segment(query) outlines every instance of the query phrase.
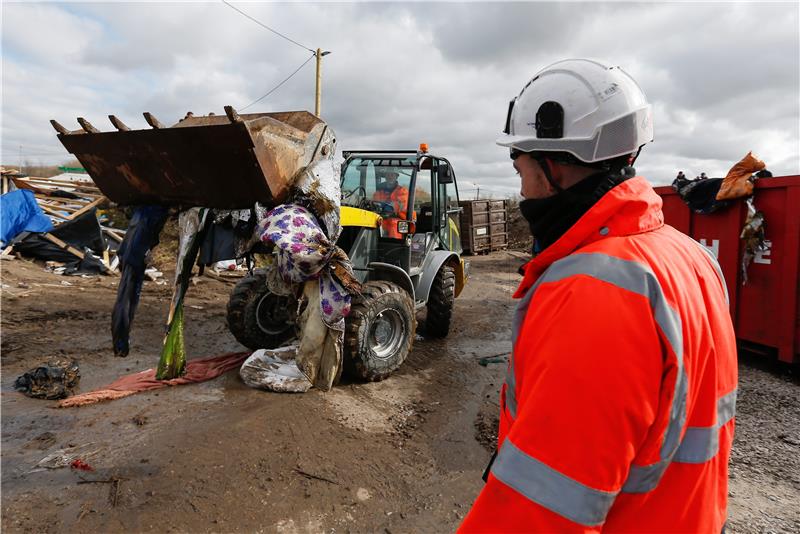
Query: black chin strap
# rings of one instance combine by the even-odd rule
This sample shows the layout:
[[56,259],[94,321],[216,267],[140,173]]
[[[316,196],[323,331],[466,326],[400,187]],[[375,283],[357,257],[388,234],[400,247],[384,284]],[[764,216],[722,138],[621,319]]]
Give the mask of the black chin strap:
[[559,184],[557,184],[552,175],[550,165],[546,157],[539,155],[533,155],[534,159],[538,162],[548,182],[557,192],[559,195],[565,191]]

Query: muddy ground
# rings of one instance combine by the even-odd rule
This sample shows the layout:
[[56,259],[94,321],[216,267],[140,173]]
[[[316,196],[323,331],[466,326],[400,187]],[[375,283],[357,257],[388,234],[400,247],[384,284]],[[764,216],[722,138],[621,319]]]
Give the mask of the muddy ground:
[[[454,330],[446,340],[417,339],[411,355],[399,372],[382,383],[343,383],[330,393],[276,394],[246,388],[235,371],[209,382],[146,393],[103,404],[74,409],[54,409],[54,402],[30,399],[12,390],[14,378],[49,356],[62,355],[77,359],[81,368],[80,392],[103,386],[123,374],[154,366],[158,357],[170,286],[147,281],[132,334],[132,352],[126,359],[112,357],[109,328],[116,278],[59,277],[23,260],[2,261],[2,527],[4,532],[233,532],[446,532],[455,529],[482,485],[480,478],[496,436],[498,392],[504,372],[504,364],[478,365],[479,358],[507,353],[513,289],[518,281],[519,253],[501,253],[471,258],[474,276],[456,304]],[[736,445],[732,460],[730,532],[800,532],[800,384],[791,370],[742,359]],[[242,350],[225,327],[224,310],[231,284],[203,277],[188,293],[186,339],[190,358]],[[67,468],[36,471],[35,466],[43,458],[61,448],[82,446],[91,473]]]

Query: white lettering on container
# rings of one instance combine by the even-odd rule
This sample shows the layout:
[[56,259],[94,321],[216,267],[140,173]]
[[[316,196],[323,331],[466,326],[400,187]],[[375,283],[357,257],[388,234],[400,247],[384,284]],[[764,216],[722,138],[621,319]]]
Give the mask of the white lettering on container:
[[764,250],[756,252],[753,262],[761,264],[771,264],[771,252],[772,242],[769,240],[764,240]]

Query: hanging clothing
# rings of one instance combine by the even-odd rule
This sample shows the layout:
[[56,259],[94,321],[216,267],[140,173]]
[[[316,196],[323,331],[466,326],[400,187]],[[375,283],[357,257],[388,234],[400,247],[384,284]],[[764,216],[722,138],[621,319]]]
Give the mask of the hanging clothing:
[[[310,210],[301,205],[285,204],[272,210],[262,224],[261,240],[275,246],[277,271],[284,284],[290,287],[276,293],[296,292],[292,288],[303,285],[302,289],[307,305],[299,320],[301,334],[297,347],[297,365],[314,386],[325,391],[329,390],[340,374],[344,333],[344,318],[350,313],[351,295],[360,292],[360,284],[354,274],[349,259],[342,250],[327,238],[320,223]],[[277,282],[272,276],[272,286]]]
[[146,264],[145,260],[147,253],[159,243],[159,235],[168,217],[168,208],[161,206],[139,206],[134,211],[124,238],[117,252],[117,256],[120,260],[121,276],[112,313],[112,339],[115,356],[127,356],[129,352],[129,335],[139,301],[144,278]]
[[501,397],[501,414],[497,456],[490,469],[488,481],[462,525],[462,532],[720,532],[726,519],[728,462],[733,435],[737,377],[736,345],[723,276],[714,258],[701,245],[663,223],[660,198],[644,178],[636,177],[621,183],[601,198],[573,227],[526,265],[524,277],[514,297],[521,299],[513,323],[513,351]]
[[178,221],[179,232],[178,251],[174,286],[166,324],[166,330],[159,362],[156,373],[156,378],[160,380],[167,380],[177,378],[185,373],[186,359],[183,330],[184,318],[184,298],[188,288],[201,243],[207,230],[210,210],[202,207],[195,207],[183,211],[179,214]]

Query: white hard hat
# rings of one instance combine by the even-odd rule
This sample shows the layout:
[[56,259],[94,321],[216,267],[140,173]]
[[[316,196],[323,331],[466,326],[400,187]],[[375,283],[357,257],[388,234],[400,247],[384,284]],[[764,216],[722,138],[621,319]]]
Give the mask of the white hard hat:
[[643,145],[653,140],[652,110],[642,90],[633,78],[619,67],[610,67],[595,61],[583,59],[571,59],[557,62],[541,70],[525,86],[518,97],[510,103],[504,135],[497,140],[497,144],[524,152],[566,152],[587,163],[594,163],[625,155],[635,155]]

